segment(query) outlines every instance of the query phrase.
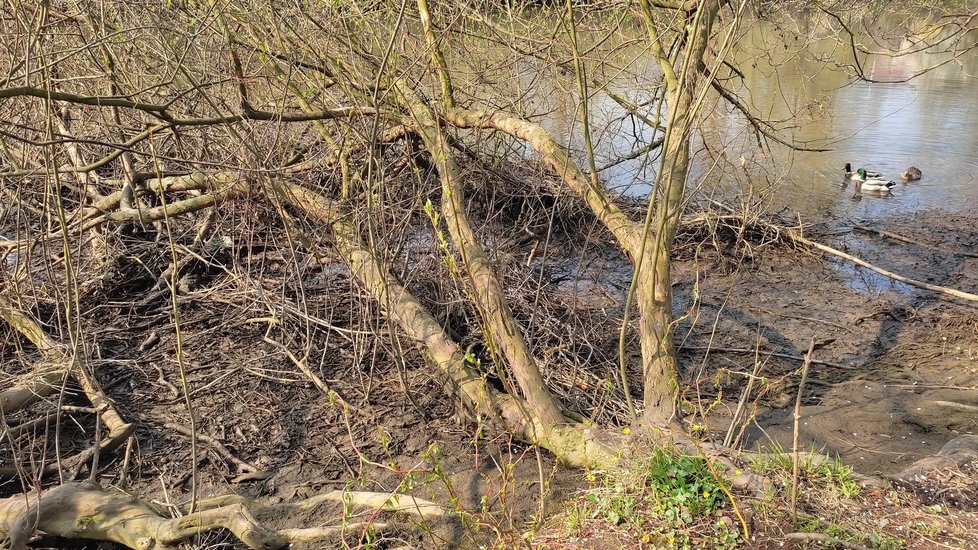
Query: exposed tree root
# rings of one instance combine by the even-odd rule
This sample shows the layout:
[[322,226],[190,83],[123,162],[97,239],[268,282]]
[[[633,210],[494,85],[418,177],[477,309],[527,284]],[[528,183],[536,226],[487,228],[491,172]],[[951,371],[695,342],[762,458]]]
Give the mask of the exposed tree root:
[[[0,394],[0,402],[4,416],[54,392],[59,388],[53,382],[69,377],[77,382],[109,432],[108,436],[84,451],[61,461],[60,467],[72,471],[74,477],[86,463],[103,451],[111,451],[120,446],[131,435],[133,426],[122,419],[93,376],[82,348],[75,353],[54,341],[35,321],[18,309],[4,297],[0,295],[0,318],[33,342],[46,358],[31,374],[23,378],[24,382]],[[53,472],[50,466],[34,474],[45,475]],[[32,396],[31,391],[38,392]]]
[[[366,524],[275,531],[261,522],[278,514],[308,510],[327,502],[335,502],[350,506],[410,514],[421,519],[442,518],[446,513],[436,504],[404,495],[332,491],[299,502],[274,505],[264,505],[236,495],[229,495],[200,501],[197,512],[175,518],[168,517],[165,509],[122,492],[104,488],[92,482],[74,482],[44,491],[39,498],[36,493],[16,495],[0,501],[0,536],[9,538],[9,550],[23,550],[35,532],[53,536],[116,542],[134,549],[146,549],[170,546],[206,531],[223,528],[228,530],[250,548],[268,550],[288,547],[290,543],[320,540],[334,536],[344,530],[358,532],[365,529]],[[374,523],[373,528],[385,526]]]
[[969,462],[978,461],[978,435],[961,435],[947,442],[937,454],[919,460],[902,471],[890,477],[894,482],[906,485],[912,485],[922,481],[926,482],[928,474],[941,468],[952,467],[959,467]]

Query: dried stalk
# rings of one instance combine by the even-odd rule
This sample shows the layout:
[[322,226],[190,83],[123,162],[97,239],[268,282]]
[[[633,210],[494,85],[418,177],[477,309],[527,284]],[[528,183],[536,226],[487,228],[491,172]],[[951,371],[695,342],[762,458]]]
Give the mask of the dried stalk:
[[791,495],[791,513],[793,521],[797,521],[797,512],[796,508],[797,498],[797,489],[799,473],[799,454],[798,456],[799,434],[800,410],[804,389],[807,379],[810,364],[815,345],[814,335],[810,340],[810,344],[804,360],[793,416],[794,420],[793,429],[792,461],[793,463]]

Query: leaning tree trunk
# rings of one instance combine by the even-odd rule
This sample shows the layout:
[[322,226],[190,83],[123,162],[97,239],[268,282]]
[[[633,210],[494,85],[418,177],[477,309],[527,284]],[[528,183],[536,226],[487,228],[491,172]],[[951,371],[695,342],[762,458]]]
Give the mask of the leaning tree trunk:
[[[505,360],[530,409],[526,414],[530,414],[547,430],[566,423],[560,407],[549,391],[544,378],[505,296],[500,279],[478,239],[466,213],[462,176],[445,136],[432,111],[415,91],[402,80],[395,85],[398,97],[416,121],[418,133],[431,153],[442,184],[442,211],[448,231],[457,247],[464,271],[472,290],[472,300],[483,322],[483,335],[489,347],[498,358]],[[426,0],[418,0],[418,7],[434,66],[442,88],[442,104],[447,110],[454,107],[452,80],[444,56],[431,28],[431,19]]]
[[459,168],[432,113],[414,92],[401,82],[396,88],[418,123],[418,130],[425,144],[431,152],[442,183],[442,211],[448,231],[457,247],[467,281],[472,289],[473,300],[485,325],[485,337],[487,344],[500,350],[535,418],[548,429],[566,422],[558,405],[548,390],[543,377],[508,303],[501,283],[487,255],[482,248],[465,212],[464,197]]

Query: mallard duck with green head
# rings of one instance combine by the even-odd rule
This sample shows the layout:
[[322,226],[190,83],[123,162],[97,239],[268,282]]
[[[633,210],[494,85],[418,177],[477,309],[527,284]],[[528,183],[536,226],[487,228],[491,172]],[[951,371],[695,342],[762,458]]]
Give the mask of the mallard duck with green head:
[[857,195],[863,191],[888,192],[897,185],[895,182],[870,176],[864,168],[859,168],[851,177],[852,181],[855,182]]
[[[851,164],[847,162],[844,167],[845,175],[845,179],[850,179],[856,176],[857,172],[852,171]],[[866,175],[870,178],[881,178],[882,174],[879,172],[866,170]]]

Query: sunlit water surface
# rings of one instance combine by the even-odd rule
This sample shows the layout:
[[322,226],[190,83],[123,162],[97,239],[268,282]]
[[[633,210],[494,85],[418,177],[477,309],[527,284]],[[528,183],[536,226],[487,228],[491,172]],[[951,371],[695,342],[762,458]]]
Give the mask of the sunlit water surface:
[[[924,211],[978,212],[978,57],[972,52],[905,82],[898,82],[947,58],[924,53],[892,57],[871,56],[860,60],[869,78],[883,82],[859,82],[833,65],[852,64],[850,52],[836,40],[822,40],[797,48],[770,48],[773,30],[756,24],[740,39],[733,59],[746,78],[725,81],[757,116],[780,122],[781,135],[812,148],[830,149],[823,152],[795,151],[768,140],[760,148],[745,118],[716,96],[708,100],[696,145],[696,160],[689,180],[693,195],[731,196],[749,187],[768,190],[767,208],[796,212],[808,219],[825,217],[875,219]],[[589,101],[597,161],[599,168],[650,141],[656,135],[640,122],[627,117],[622,107],[598,90]],[[537,98],[542,124],[578,152],[578,159],[585,165],[577,105],[556,95]],[[623,195],[640,196],[648,194],[658,160],[641,157],[602,169],[601,176],[608,186]],[[855,199],[853,186],[842,181],[844,163],[879,171],[899,184],[888,196],[866,193]],[[633,52],[627,61],[635,72],[653,82],[656,66]],[[615,91],[638,103],[649,98],[640,86],[625,81]],[[903,185],[899,173],[912,164],[923,171],[922,180]],[[566,83],[553,87],[574,90]]]

